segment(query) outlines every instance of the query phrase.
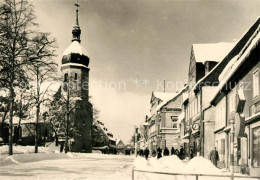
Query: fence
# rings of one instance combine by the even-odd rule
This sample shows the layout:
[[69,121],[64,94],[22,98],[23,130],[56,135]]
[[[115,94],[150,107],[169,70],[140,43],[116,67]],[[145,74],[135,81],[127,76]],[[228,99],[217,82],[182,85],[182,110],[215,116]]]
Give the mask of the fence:
[[222,175],[206,174],[195,174],[174,173],[161,172],[157,172],[142,170],[134,169],[133,167],[132,172],[132,180],[135,180],[135,172],[139,172],[155,174],[171,175],[174,176],[187,176],[185,177],[189,176],[194,177],[194,180],[199,180],[199,177],[217,177],[222,178],[220,177],[227,178],[231,178],[229,179],[234,180],[234,178],[238,179],[242,179],[242,178],[250,180],[251,179],[260,180],[260,177],[258,176],[244,176],[232,175],[234,176],[228,175]]

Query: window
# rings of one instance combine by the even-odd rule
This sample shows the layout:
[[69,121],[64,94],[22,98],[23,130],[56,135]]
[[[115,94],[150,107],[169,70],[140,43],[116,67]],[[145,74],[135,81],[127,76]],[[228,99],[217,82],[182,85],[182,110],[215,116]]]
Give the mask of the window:
[[77,77],[77,73],[75,73],[74,81],[75,80],[76,82],[78,75]]
[[176,116],[171,116],[172,124],[172,128],[177,128],[177,123],[178,117]]
[[64,74],[64,82],[68,82],[68,74],[66,74],[68,73]]
[[258,68],[255,72],[254,70],[253,77],[253,98],[259,95],[259,71]]
[[252,129],[253,137],[252,141],[253,145],[253,149],[252,164],[253,167],[260,167],[260,157],[259,153],[260,149],[260,126],[257,127]]

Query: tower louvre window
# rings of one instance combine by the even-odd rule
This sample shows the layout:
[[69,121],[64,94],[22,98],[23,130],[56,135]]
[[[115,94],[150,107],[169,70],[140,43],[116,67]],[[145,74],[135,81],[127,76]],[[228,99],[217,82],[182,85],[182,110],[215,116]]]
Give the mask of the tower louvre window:
[[68,73],[67,73],[65,74],[64,75],[64,82],[68,82]]
[[76,72],[75,75],[74,79],[77,80],[78,77]]

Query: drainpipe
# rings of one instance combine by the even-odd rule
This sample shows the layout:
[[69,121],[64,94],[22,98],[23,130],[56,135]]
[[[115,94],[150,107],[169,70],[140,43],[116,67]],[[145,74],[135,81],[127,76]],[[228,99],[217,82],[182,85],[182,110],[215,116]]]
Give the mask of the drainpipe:
[[203,99],[202,94],[202,88],[201,86],[200,95],[200,108],[199,106],[200,110],[201,116],[200,122],[201,120],[200,133],[200,145],[199,143],[200,151],[200,156],[204,156],[204,120],[203,122],[204,116],[204,112],[202,110],[202,97]]

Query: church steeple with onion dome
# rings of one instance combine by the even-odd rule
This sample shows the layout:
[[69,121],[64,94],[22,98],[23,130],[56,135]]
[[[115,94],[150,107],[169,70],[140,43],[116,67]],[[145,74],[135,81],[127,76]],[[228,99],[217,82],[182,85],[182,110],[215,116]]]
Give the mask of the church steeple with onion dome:
[[62,59],[61,71],[63,76],[63,81],[62,94],[64,94],[64,97],[70,97],[75,105],[73,105],[74,109],[70,112],[69,116],[71,116],[69,119],[75,123],[78,127],[77,128],[78,132],[71,138],[73,140],[70,144],[71,151],[76,152],[92,152],[91,137],[91,128],[93,120],[93,116],[92,105],[89,101],[89,58],[87,55],[87,53],[81,44],[81,38],[80,40],[81,30],[79,24],[79,19],[78,15],[79,9],[78,10],[80,4],[76,3],[76,23],[73,27],[72,34],[72,41],[70,45],[66,49],[63,54]]
[[89,63],[89,59],[85,50],[81,45],[81,38],[80,40],[81,30],[79,24],[78,11],[79,13],[78,7],[79,7],[78,3],[74,5],[78,8],[76,8],[76,22],[74,26],[73,25],[72,36],[72,41],[69,47],[64,51],[62,59],[62,65],[69,63],[74,63],[83,65],[87,67],[88,67]]

